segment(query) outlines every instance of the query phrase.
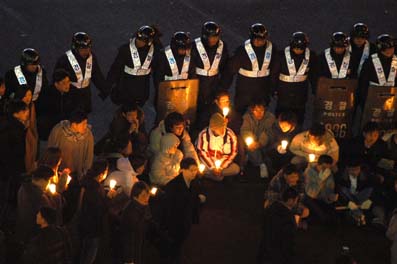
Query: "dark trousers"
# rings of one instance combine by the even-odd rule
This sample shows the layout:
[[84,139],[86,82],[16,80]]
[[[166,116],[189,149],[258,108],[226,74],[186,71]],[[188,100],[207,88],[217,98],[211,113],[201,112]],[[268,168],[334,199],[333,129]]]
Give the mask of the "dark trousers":
[[323,201],[318,199],[314,199],[307,196],[305,196],[303,201],[304,205],[306,205],[310,211],[309,222],[316,223],[333,225],[336,224],[336,213],[333,204],[328,204]]

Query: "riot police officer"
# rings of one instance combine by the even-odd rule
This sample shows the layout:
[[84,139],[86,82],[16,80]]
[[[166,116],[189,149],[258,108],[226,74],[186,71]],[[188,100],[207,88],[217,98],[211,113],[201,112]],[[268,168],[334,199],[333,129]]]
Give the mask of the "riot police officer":
[[383,34],[378,36],[376,41],[377,53],[372,54],[364,63],[362,71],[360,75],[359,83],[358,96],[359,103],[363,109],[367,95],[369,86],[395,86],[397,83],[397,56],[393,53],[395,53],[395,46],[396,44],[392,36],[388,34]]
[[36,101],[39,96],[41,91],[45,89],[48,85],[48,81],[46,76],[46,72],[40,64],[40,58],[39,54],[35,49],[31,48],[27,48],[22,51],[20,61],[20,65],[16,66],[12,69],[7,72],[5,76],[6,94],[8,96],[13,95],[18,87],[23,85],[27,85],[32,92],[32,101]]
[[199,80],[198,109],[197,109],[199,113],[211,104],[219,85],[220,77],[225,67],[229,54],[225,42],[220,39],[221,29],[217,23],[211,21],[207,21],[202,25],[201,37],[195,39],[195,42],[192,49],[192,58],[194,59],[196,66],[196,73]]
[[81,107],[81,109],[88,113],[92,112],[91,93],[91,87],[90,89],[91,80],[100,92],[99,95],[103,100],[108,96],[110,88],[107,84],[96,57],[92,50],[92,40],[87,33],[82,32],[78,32],[73,35],[71,46],[71,50],[66,51],[57,61],[54,70],[59,69],[64,69],[69,73],[71,81],[71,88],[70,92],[79,100],[75,103]]
[[152,66],[153,58],[158,54],[160,47],[155,44],[154,40],[156,36],[156,31],[152,26],[144,25],[138,29],[129,42],[121,46],[115,59],[108,73],[107,78],[108,82],[113,86],[111,100],[116,104],[127,104],[136,103],[142,107],[149,98],[150,86],[150,79],[152,71]]
[[356,71],[353,67],[351,55],[348,49],[348,39],[346,35],[342,32],[336,32],[332,34],[330,44],[330,48],[325,49],[323,53],[319,57],[319,75],[328,78],[337,79],[356,78],[355,73]]
[[356,73],[354,73],[355,76],[359,76],[363,65],[366,59],[372,54],[376,52],[376,48],[374,44],[369,42],[369,30],[367,25],[363,23],[355,23],[350,33],[349,44],[348,49],[351,54],[352,59],[351,63],[352,63],[354,69],[356,69]]
[[269,102],[278,75],[276,71],[277,63],[277,51],[275,46],[268,39],[268,31],[264,25],[259,23],[256,23],[251,26],[249,30],[249,39],[244,42],[244,44],[237,48],[234,55],[229,61],[222,80],[222,89],[229,89],[232,83],[234,75],[237,74],[235,98],[239,100],[234,100],[237,111],[243,114],[252,100],[255,98],[260,98]]
[[290,45],[285,48],[284,51],[280,51],[279,58],[279,63],[280,71],[277,92],[278,101],[276,110],[277,114],[288,111],[297,113],[299,125],[304,122],[305,106],[307,100],[309,85],[310,82],[313,93],[316,83],[316,76],[317,58],[315,53],[308,48],[309,41],[307,35],[302,32],[294,32],[290,41]]

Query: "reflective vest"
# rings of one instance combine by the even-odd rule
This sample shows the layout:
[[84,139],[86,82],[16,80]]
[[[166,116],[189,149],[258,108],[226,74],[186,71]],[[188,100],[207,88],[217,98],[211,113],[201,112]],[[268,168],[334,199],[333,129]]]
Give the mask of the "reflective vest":
[[151,68],[150,68],[153,57],[154,49],[154,45],[151,45],[143,65],[141,65],[141,62],[139,57],[139,53],[135,45],[135,38],[134,38],[130,40],[130,45],[129,45],[132,61],[134,66],[135,67],[131,68],[126,65],[124,67],[124,72],[130,75],[138,76],[149,75],[151,72]]
[[[368,57],[369,57],[370,53],[370,43],[367,41],[366,40],[364,47],[362,55],[360,61],[359,66],[357,71],[358,75],[359,76],[361,72],[363,64]],[[352,47],[350,44],[348,49],[351,54],[352,52]]]
[[200,68],[196,67],[196,74],[203,76],[214,76],[218,74],[219,72],[219,65],[222,55],[224,45],[222,40],[219,40],[218,48],[217,48],[216,52],[212,65],[210,63],[210,59],[209,61],[208,55],[201,40],[201,38],[196,38],[195,41],[198,52],[201,59],[203,63],[204,68]]
[[92,64],[93,58],[91,54],[86,61],[86,67],[84,76],[83,76],[81,68],[76,58],[72,52],[71,50],[70,50],[66,52],[69,62],[73,69],[75,73],[77,80],[77,82],[71,82],[71,83],[74,87],[79,88],[79,89],[88,87],[90,84],[91,77],[92,73]]
[[270,72],[271,71],[267,68],[269,67],[272,54],[272,43],[269,41],[267,41],[267,46],[264,57],[262,67],[259,71],[259,67],[257,57],[255,52],[252,47],[250,38],[249,39],[245,41],[245,50],[251,62],[252,67],[252,71],[241,68],[239,70],[239,74],[244,75],[242,76],[253,78],[264,77],[269,76]]
[[165,54],[167,58],[172,74],[172,76],[165,76],[165,80],[184,80],[188,79],[188,74],[191,56],[188,54],[185,55],[183,64],[181,72],[180,73],[177,64],[170,46],[167,46],[165,50]]
[[376,53],[371,56],[375,69],[378,79],[379,83],[371,82],[370,81],[370,85],[381,86],[393,86],[395,85],[395,81],[397,68],[397,56],[393,54],[390,71],[387,80],[384,71],[383,67],[377,53],[376,55]]
[[[40,66],[38,66],[38,72],[36,76],[35,88],[34,89],[32,97],[32,101],[36,101],[38,99],[42,86],[42,78],[43,74],[42,70]],[[17,78],[19,85],[27,85],[27,81],[26,78],[23,73],[20,65],[19,65],[14,68],[14,72]]]
[[332,79],[342,79],[346,78],[348,72],[350,60],[350,53],[347,49],[345,52],[341,66],[339,72],[338,72],[336,64],[334,60],[331,55],[330,48],[325,49],[325,56],[329,69],[331,73]]
[[310,51],[307,47],[305,50],[305,56],[297,72],[296,70],[295,63],[293,59],[291,57],[290,46],[287,46],[284,51],[285,55],[286,61],[288,67],[289,75],[285,75],[281,73],[280,72],[279,80],[286,82],[302,82],[306,80],[307,79],[306,70],[307,70],[310,58]]

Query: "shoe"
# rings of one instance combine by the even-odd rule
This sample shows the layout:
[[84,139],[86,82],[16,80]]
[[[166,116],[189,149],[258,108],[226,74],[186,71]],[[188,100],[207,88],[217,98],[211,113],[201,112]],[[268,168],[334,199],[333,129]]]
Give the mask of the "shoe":
[[268,168],[267,168],[266,164],[262,163],[261,165],[260,163],[260,177],[263,178],[268,178],[269,176],[268,172]]

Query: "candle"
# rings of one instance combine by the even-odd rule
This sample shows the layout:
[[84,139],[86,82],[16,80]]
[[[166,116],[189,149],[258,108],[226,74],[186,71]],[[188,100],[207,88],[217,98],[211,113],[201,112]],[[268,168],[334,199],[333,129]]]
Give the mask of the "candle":
[[253,142],[254,141],[252,137],[247,137],[245,140],[246,145],[249,147]]
[[116,186],[117,182],[114,180],[110,180],[110,181],[109,185],[110,189],[114,189]]
[[222,109],[224,117],[226,117],[228,114],[230,110],[229,107],[225,107]]
[[316,158],[315,154],[309,154],[309,162],[314,162],[315,160],[315,156]]
[[288,141],[286,140],[282,140],[281,143],[281,147],[283,150],[287,150],[286,149],[288,145]]
[[152,187],[150,191],[150,192],[152,195],[156,195],[156,194],[158,190],[158,188],[156,187]]
[[202,173],[204,172],[205,168],[206,168],[204,164],[200,163],[199,166],[199,172]]
[[69,185],[70,181],[71,183],[72,178],[69,174],[67,177],[66,185]]
[[219,169],[221,165],[222,161],[221,163],[221,160],[217,160],[216,159],[215,164],[216,169]]
[[49,184],[48,187],[49,191],[53,194],[57,193],[56,192],[56,185],[54,184]]

